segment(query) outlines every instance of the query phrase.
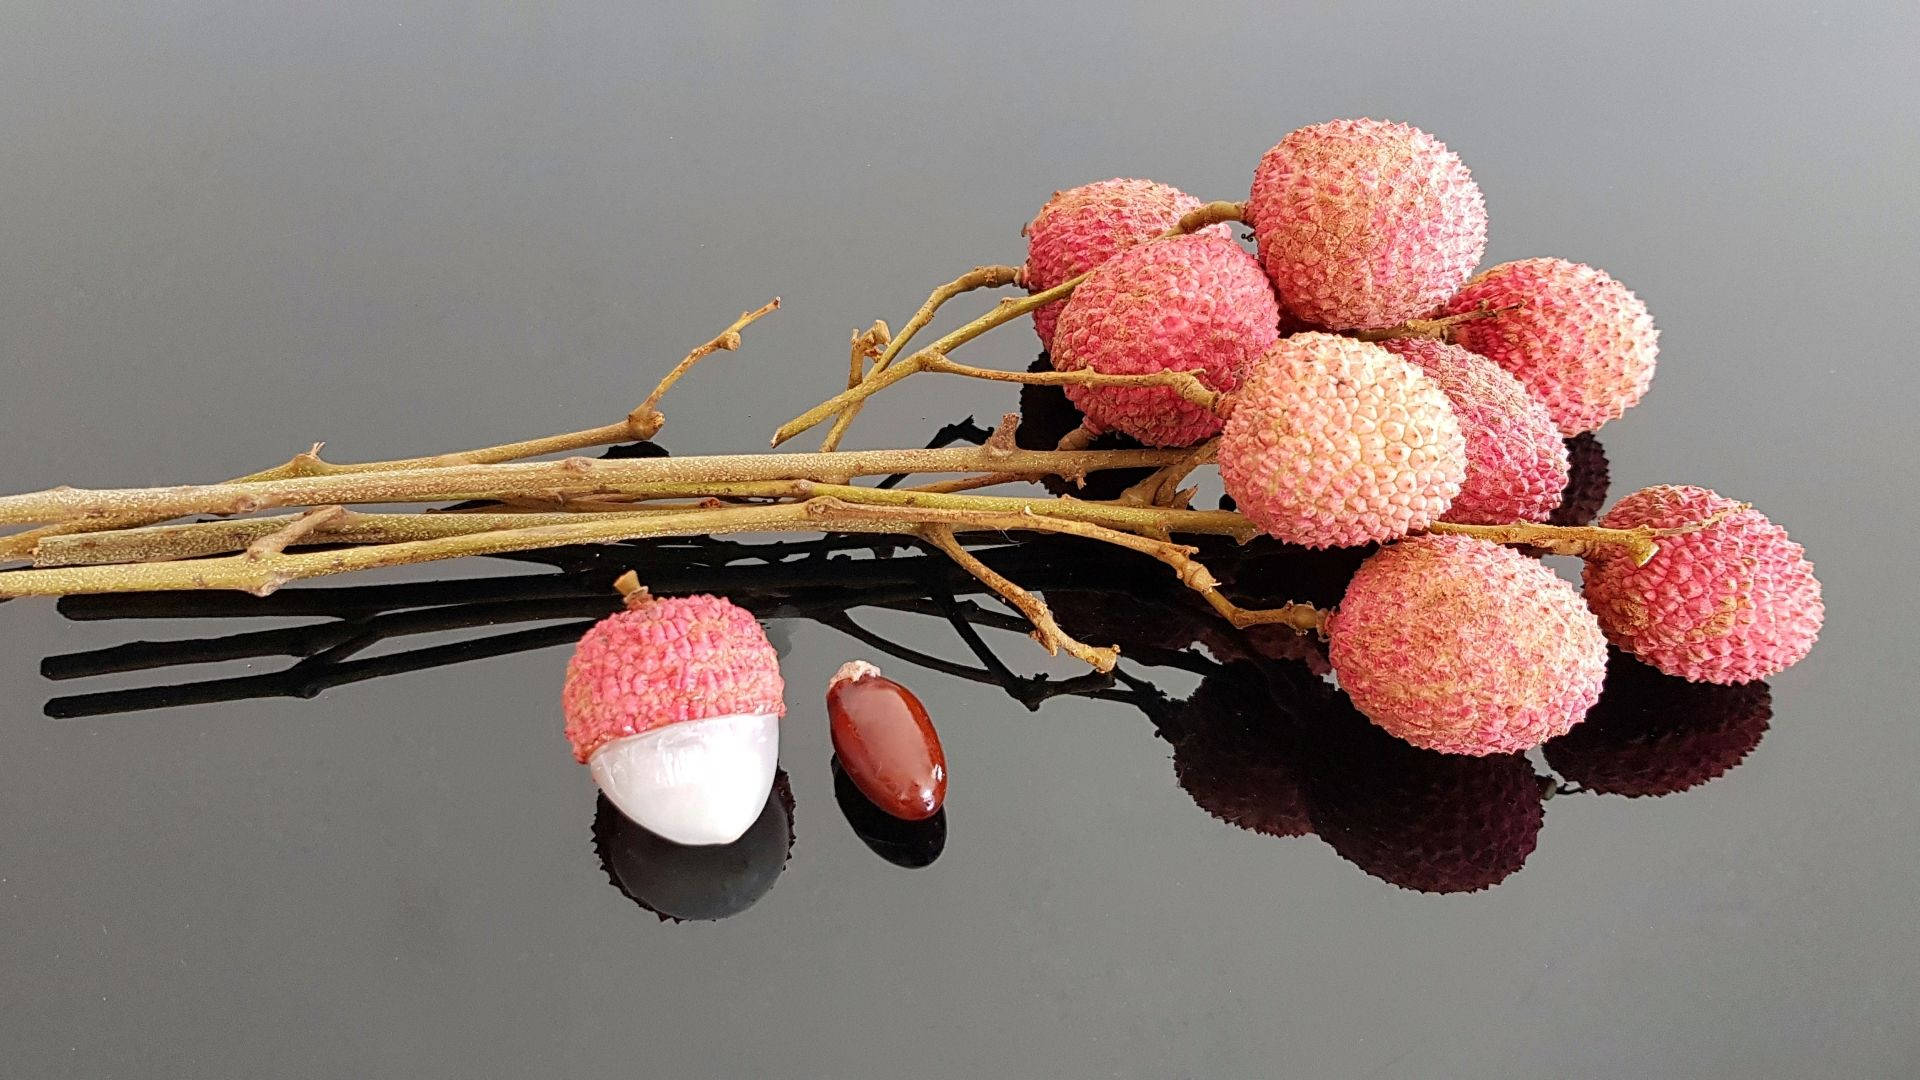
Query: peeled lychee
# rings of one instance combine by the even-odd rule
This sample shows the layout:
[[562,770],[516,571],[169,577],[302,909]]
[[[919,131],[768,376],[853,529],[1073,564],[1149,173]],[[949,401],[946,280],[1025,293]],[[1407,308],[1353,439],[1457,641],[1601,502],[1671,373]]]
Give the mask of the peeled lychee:
[[1484,755],[1528,750],[1578,724],[1598,697],[1605,672],[1606,642],[1600,626],[1572,586],[1538,562],[1512,550],[1474,538],[1452,535],[1421,535],[1387,546],[1360,568],[1327,626],[1331,662],[1341,685],[1358,709],[1384,730],[1417,746],[1452,754]]
[[593,843],[611,884],[630,900],[664,920],[675,922],[725,919],[748,909],[771,889],[789,861],[794,842],[793,821],[794,803],[786,773],[778,772],[761,811],[742,836],[729,844],[692,847],[676,844],[634,823],[603,794],[598,800],[593,825]]
[[1441,520],[1469,524],[1493,524],[1544,520],[1558,507],[1569,480],[1568,450],[1545,407],[1512,375],[1485,358],[1458,346],[1426,338],[1404,338],[1384,342],[1386,349],[1415,363],[1448,397],[1465,440],[1466,471],[1461,490]]
[[1618,417],[1643,397],[1654,375],[1658,333],[1644,304],[1626,287],[1596,268],[1555,258],[1534,258],[1498,265],[1474,277],[1446,304],[1447,315],[1512,308],[1491,316],[1459,322],[1451,330],[1453,341],[1488,358],[1513,373],[1543,402],[1564,435],[1592,431]]
[[1245,386],[1233,397],[1218,452],[1221,479],[1240,512],[1270,536],[1307,547],[1351,546],[1397,537],[1429,525],[1447,511],[1466,474],[1465,442],[1445,392],[1414,365],[1377,345],[1329,334],[1308,332],[1280,340],[1253,364]]
[[1620,652],[1610,658],[1607,680],[1600,699],[1582,724],[1543,745],[1546,760],[1561,776],[1592,791],[1629,796],[1659,796],[1686,790],[1718,777],[1735,767],[1758,745],[1769,726],[1772,711],[1769,687],[1760,681],[1725,686],[1687,681],[1661,672]]
[[[1270,286],[1254,258],[1227,237],[1199,234],[1151,240],[1128,248],[1094,270],[1069,299],[1056,328],[1051,356],[1058,371],[1089,369],[1110,374],[1140,374],[1171,370],[1192,371],[1212,390],[1229,392],[1239,387],[1247,365],[1277,339],[1279,311]],[[1068,396],[1096,426],[1121,431],[1153,446],[1186,446],[1220,431],[1219,415],[1165,387],[1075,386],[1066,387]]]
[[1408,125],[1363,119],[1333,121],[1293,131],[1265,154],[1256,169],[1247,211],[1262,261],[1287,310],[1308,324],[1331,330],[1383,328],[1432,313],[1469,278],[1485,249],[1487,218],[1482,194],[1460,159],[1432,136]]
[[1645,566],[1635,566],[1631,558],[1603,553],[1587,560],[1584,593],[1611,641],[1664,672],[1698,682],[1736,683],[1769,677],[1796,663],[1811,650],[1825,618],[1821,589],[1802,547],[1763,514],[1700,487],[1661,485],[1640,490],[1619,501],[1599,522],[1609,528],[1685,529],[1728,512],[1711,526],[1659,538],[1657,552]]
[[633,821],[680,844],[726,844],[738,839],[763,809],[778,757],[778,718],[785,713],[777,655],[753,615],[722,598],[708,595],[654,599],[641,589],[628,594],[628,609],[605,618],[583,635],[568,666],[563,695],[566,734],[577,759],[587,765],[600,789]]
[[[1186,213],[1201,206],[1202,201],[1174,187],[1148,180],[1116,178],[1056,192],[1022,230],[1029,242],[1022,280],[1031,293],[1044,291],[1099,266],[1121,250],[1171,230]],[[1051,350],[1055,324],[1066,302],[1060,300],[1033,311],[1033,324],[1043,346]],[[1230,226],[1223,223],[1201,231],[1230,239]]]

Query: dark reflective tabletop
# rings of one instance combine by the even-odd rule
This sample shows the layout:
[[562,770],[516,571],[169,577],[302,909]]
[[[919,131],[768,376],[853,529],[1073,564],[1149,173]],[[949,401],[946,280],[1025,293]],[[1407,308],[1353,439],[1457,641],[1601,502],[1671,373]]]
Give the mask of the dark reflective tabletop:
[[[1321,656],[1282,636],[1227,632],[1155,566],[1053,540],[984,541],[978,553],[1126,652],[1111,679],[1038,651],[1015,616],[945,562],[907,544],[738,538],[479,560],[303,584],[276,593],[0,603],[0,1063],[5,1076],[1904,1077],[1920,1070],[1913,634],[1910,320],[1920,239],[1911,6],[1430,10],[961,9],[592,10],[495,3],[175,4],[142,13],[23,1],[0,9],[0,423],[6,491],[217,479],[282,461],[321,438],[339,461],[425,454],[617,421],[688,347],[774,294],[784,307],[674,390],[659,443],[676,455],[746,450],[844,381],[848,330],[908,315],[932,286],[975,264],[1020,259],[1019,228],[1052,190],[1114,175],[1152,176],[1209,198],[1243,198],[1254,160],[1288,129],[1340,115],[1392,116],[1437,133],[1473,168],[1492,217],[1487,262],[1552,253],[1603,266],[1645,298],[1662,328],[1660,372],[1646,401],[1597,437],[1613,497],[1655,482],[1698,483],[1755,503],[1807,545],[1824,584],[1829,620],[1811,657],[1762,688],[1687,688],[1616,657],[1600,709],[1572,735],[1527,758],[1439,759],[1380,737],[1327,688]],[[558,695],[570,642],[615,605],[611,577],[633,564],[661,591],[724,590],[765,618],[789,687],[777,791],[740,845],[689,857],[622,826],[566,751]],[[943,739],[952,779],[943,816],[912,830],[867,814],[833,762],[822,695],[833,670],[869,658],[922,697]],[[917,446],[1020,407],[1011,389],[923,376],[863,412],[849,446]],[[1217,554],[1229,588],[1246,597],[1327,599],[1351,564],[1259,545]],[[1035,359],[1030,331],[1015,325],[969,346],[972,361],[1014,369]]]

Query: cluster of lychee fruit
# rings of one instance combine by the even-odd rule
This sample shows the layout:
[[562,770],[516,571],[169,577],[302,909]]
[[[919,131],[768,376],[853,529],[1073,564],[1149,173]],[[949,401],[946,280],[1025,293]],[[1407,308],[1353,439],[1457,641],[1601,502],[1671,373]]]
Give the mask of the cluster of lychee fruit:
[[1436,523],[1483,525],[1546,521],[1562,503],[1569,481],[1568,439],[1592,432],[1641,400],[1654,374],[1658,334],[1643,302],[1605,271],[1557,258],[1524,259],[1474,273],[1485,251],[1487,219],[1483,195],[1456,153],[1412,126],[1364,119],[1316,124],[1290,133],[1260,159],[1243,213],[1258,251],[1251,254],[1220,224],[1184,235],[1176,227],[1201,201],[1168,185],[1133,178],[1102,181],[1055,194],[1028,225],[1023,283],[1035,292],[1087,275],[1068,298],[1035,311],[1035,326],[1056,370],[1122,375],[1188,372],[1220,396],[1210,408],[1166,385],[1069,385],[1088,435],[1117,432],[1154,447],[1182,447],[1213,439],[1223,486],[1241,514],[1271,537],[1310,548],[1384,545],[1361,566],[1326,625],[1332,669],[1353,703],[1377,725],[1419,747],[1472,756],[1526,750],[1571,729],[1599,697],[1609,641],[1669,675],[1727,685],[1769,677],[1806,656],[1824,620],[1820,589],[1802,549],[1759,511],[1698,487],[1656,486],[1628,495],[1598,523],[1608,528],[1653,530],[1659,550],[1643,565],[1618,548],[1590,551],[1582,594],[1533,557],[1476,537],[1428,533]]

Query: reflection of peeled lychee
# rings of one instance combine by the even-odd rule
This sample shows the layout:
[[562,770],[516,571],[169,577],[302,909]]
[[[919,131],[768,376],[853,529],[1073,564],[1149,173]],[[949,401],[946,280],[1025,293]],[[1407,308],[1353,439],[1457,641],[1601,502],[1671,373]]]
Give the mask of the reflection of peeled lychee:
[[1768,727],[1772,712],[1769,687],[1758,681],[1728,686],[1691,682],[1661,672],[1617,651],[1610,659],[1605,689],[1584,723],[1544,745],[1545,759],[1558,774],[1595,792],[1635,796],[1658,796],[1682,791],[1714,779],[1736,766],[1757,746]]
[[1301,786],[1302,778],[1296,748],[1287,729],[1290,720],[1275,707],[1274,695],[1258,667],[1244,662],[1229,665],[1203,680],[1164,731],[1173,743],[1173,760],[1177,781],[1201,809],[1219,819],[1242,828],[1272,836],[1302,836],[1311,831]]
[[1384,342],[1386,349],[1416,364],[1448,397],[1465,439],[1466,471],[1459,493],[1441,520],[1471,525],[1544,520],[1560,503],[1568,482],[1567,449],[1544,406],[1512,375],[1485,358],[1460,347],[1432,339],[1408,338]]
[[629,899],[667,921],[721,920],[746,910],[770,890],[790,858],[793,845],[793,800],[786,773],[778,772],[759,815],[739,838],[726,845],[687,846],[676,844],[636,824],[603,795],[597,801],[592,833],[594,845],[610,882]]
[[[1255,259],[1230,239],[1216,235],[1196,234],[1150,240],[1127,249],[1092,271],[1069,299],[1055,331],[1050,355],[1057,370],[1129,375],[1176,371],[1192,372],[1210,389],[1227,393],[1239,387],[1247,365],[1277,339],[1279,312],[1271,288]],[[1118,430],[1153,446],[1186,446],[1220,431],[1219,415],[1164,386],[1068,385],[1066,394],[1098,428]]]
[[1384,730],[1415,745],[1448,753],[1476,755],[1525,751],[1577,724],[1598,696],[1605,670],[1606,642],[1598,623],[1571,585],[1538,562],[1509,549],[1470,537],[1432,534],[1412,537],[1383,548],[1359,569],[1327,626],[1331,664],[1356,707]]
[[1661,485],[1637,491],[1623,499],[1601,519],[1602,526],[1625,529],[1643,525],[1662,530],[1686,530],[1659,538],[1657,553],[1642,567],[1618,553],[1602,553],[1587,560],[1584,594],[1611,641],[1660,670],[1697,681],[1734,683],[1769,677],[1796,663],[1810,651],[1825,619],[1821,588],[1802,547],[1763,514],[1703,488]]
[[1560,259],[1536,258],[1502,264],[1477,275],[1446,305],[1448,315],[1507,309],[1489,317],[1460,322],[1452,330],[1454,341],[1513,372],[1545,405],[1563,434],[1589,432],[1616,418],[1643,396],[1654,375],[1658,334],[1643,302],[1602,270]]
[[[1044,291],[1097,267],[1122,250],[1173,229],[1184,214],[1201,206],[1200,200],[1176,188],[1149,180],[1116,178],[1056,192],[1022,231],[1028,241],[1028,254],[1022,277],[1030,292]],[[1066,301],[1056,301],[1033,311],[1033,322],[1043,347],[1051,348],[1055,325]],[[1223,223],[1201,231],[1230,238],[1230,226]]]
[[1432,136],[1408,125],[1364,119],[1331,121],[1293,131],[1264,155],[1256,170],[1247,210],[1263,263],[1287,310],[1311,325],[1334,330],[1387,327],[1434,312],[1467,278],[1485,250],[1487,217],[1481,192],[1458,157]]
[[1306,333],[1278,341],[1252,366],[1245,387],[1234,396],[1218,449],[1219,475],[1241,514],[1273,538],[1309,547],[1353,546],[1393,538],[1427,526],[1447,511],[1466,473],[1465,442],[1444,392],[1414,365],[1377,345],[1330,334]]

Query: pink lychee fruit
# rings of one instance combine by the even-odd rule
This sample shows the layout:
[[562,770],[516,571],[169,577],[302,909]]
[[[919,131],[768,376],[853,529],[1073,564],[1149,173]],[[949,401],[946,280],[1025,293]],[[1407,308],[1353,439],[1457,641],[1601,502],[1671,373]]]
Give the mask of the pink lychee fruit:
[[1414,365],[1377,345],[1326,333],[1306,333],[1279,340],[1252,365],[1245,386],[1232,398],[1217,455],[1224,487],[1241,513],[1270,536],[1308,547],[1352,546],[1400,536],[1438,520],[1458,494],[1467,469],[1464,438],[1444,391]]
[[1432,313],[1467,279],[1485,251],[1487,219],[1483,196],[1460,158],[1427,133],[1404,124],[1363,119],[1337,120],[1293,131],[1265,154],[1256,169],[1247,210],[1262,261],[1287,310],[1308,324],[1332,330],[1383,328]]
[[1471,537],[1432,534],[1408,538],[1381,550],[1359,569],[1327,627],[1330,660],[1340,683],[1358,709],[1384,730],[1414,745],[1446,753],[1476,755],[1524,751],[1566,731],[1583,718],[1600,693],[1606,666],[1606,640],[1596,619],[1574,588],[1540,563],[1517,552]]
[[1406,338],[1383,343],[1388,350],[1413,362],[1446,393],[1465,439],[1466,471],[1460,492],[1440,520],[1473,525],[1545,520],[1559,505],[1570,475],[1567,448],[1545,407],[1512,375],[1481,356],[1460,347],[1432,339]]
[[[1228,237],[1196,234],[1157,239],[1134,245],[1096,268],[1069,299],[1055,330],[1052,358],[1056,370],[1090,370],[1111,374],[1141,374],[1171,370],[1192,371],[1211,389],[1227,393],[1239,387],[1247,364],[1276,340],[1279,314],[1272,290],[1254,258]],[[1152,446],[1186,446],[1219,432],[1220,416],[1163,386],[1067,386],[1067,395],[1097,427],[1118,430]]]
[[[1028,241],[1028,253],[1021,279],[1030,292],[1044,291],[1099,266],[1121,250],[1170,231],[1185,214],[1203,205],[1197,198],[1171,186],[1144,179],[1115,178],[1056,192],[1022,230]],[[1051,349],[1055,326],[1065,302],[1059,300],[1033,311],[1033,324],[1044,348]],[[1230,239],[1231,227],[1223,222],[1201,231]]]
[[1621,415],[1644,395],[1655,372],[1658,332],[1643,302],[1623,285],[1599,269],[1557,258],[1534,258],[1498,265],[1474,277],[1448,302],[1445,311],[1451,316],[1484,310],[1500,313],[1454,324],[1451,339],[1515,374],[1546,406],[1561,431],[1568,436],[1595,430]]
[[785,713],[777,655],[754,616],[723,598],[705,595],[655,599],[639,589],[629,593],[627,609],[601,620],[582,637],[568,666],[563,694],[566,734],[577,760],[587,764],[597,785],[623,813],[664,838],[683,844],[726,844],[738,839],[764,807],[778,761],[778,718]]
[[1772,715],[1770,689],[1763,680],[1727,686],[1687,681],[1661,672],[1621,652],[1611,656],[1603,694],[1583,723],[1542,747],[1547,763],[1564,778],[1595,792],[1635,797],[1668,795],[1706,783],[1733,769],[1758,745],[1767,730]]
[[1642,567],[1624,555],[1603,553],[1588,559],[1585,571],[1585,595],[1611,641],[1665,673],[1696,681],[1731,684],[1769,677],[1793,665],[1810,652],[1825,619],[1821,588],[1802,547],[1763,514],[1701,487],[1661,485],[1640,490],[1619,501],[1599,522],[1607,528],[1643,527],[1683,531],[1658,538],[1658,552]]

